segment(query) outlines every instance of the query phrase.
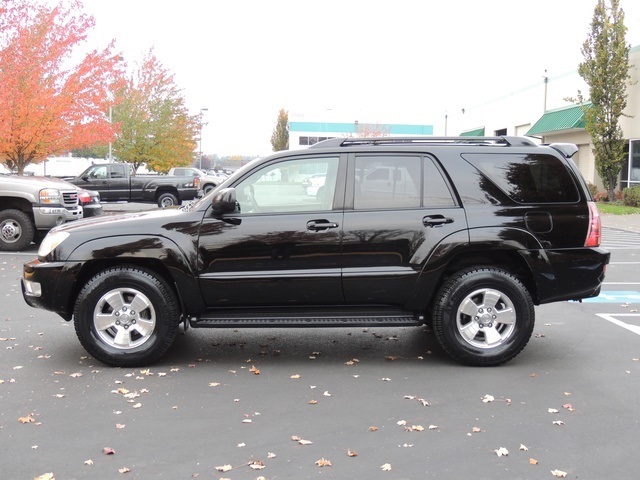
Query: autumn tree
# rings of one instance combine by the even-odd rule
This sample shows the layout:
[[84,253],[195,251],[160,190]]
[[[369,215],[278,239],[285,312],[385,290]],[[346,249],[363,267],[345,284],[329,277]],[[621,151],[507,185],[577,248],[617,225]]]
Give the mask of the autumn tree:
[[380,124],[379,123],[371,124],[366,123],[360,124],[360,122],[357,126],[357,133],[356,133],[358,137],[384,137],[389,136],[391,128],[389,126]]
[[578,102],[583,105],[586,128],[592,142],[596,168],[607,190],[611,202],[614,198],[614,191],[618,181],[618,176],[625,160],[624,148],[625,142],[621,128],[617,122],[623,114],[627,104],[627,92],[626,88],[630,78],[628,61],[630,46],[626,44],[625,37],[627,29],[624,24],[624,13],[620,6],[619,0],[598,0],[591,24],[591,32],[582,47],[583,61],[579,66],[578,71],[589,87],[590,105],[586,105],[582,94],[578,91]]
[[277,120],[276,126],[273,131],[271,139],[272,150],[275,152],[289,149],[289,140],[288,117],[288,112],[283,109],[280,109],[279,114]]
[[113,53],[113,42],[103,49],[90,51],[77,62],[73,62],[87,38],[87,34],[94,25],[93,17],[82,12],[82,4],[76,0],[62,0],[54,6],[33,0],[3,0],[0,6],[0,160],[21,175],[28,164],[40,162],[50,155],[65,153],[72,149],[109,141],[114,132],[114,125],[110,124],[105,114],[112,90],[116,87],[120,76],[117,63],[117,55]]
[[149,170],[165,173],[172,167],[191,165],[201,120],[199,115],[189,115],[182,92],[174,82],[174,76],[159,62],[152,49],[145,56],[141,64],[128,78],[125,85],[117,94],[112,113],[114,122],[118,123],[120,128],[113,145],[114,155],[120,160],[132,163],[134,170],[144,163]]

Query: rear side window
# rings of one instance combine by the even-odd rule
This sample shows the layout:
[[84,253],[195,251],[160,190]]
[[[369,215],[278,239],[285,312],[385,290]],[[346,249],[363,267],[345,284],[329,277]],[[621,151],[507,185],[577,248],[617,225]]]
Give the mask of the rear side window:
[[464,154],[463,158],[474,166],[513,200],[519,203],[571,203],[579,201],[579,195],[574,181],[567,168],[561,160],[551,155],[539,154],[528,155],[500,154]]
[[357,156],[355,164],[356,173],[355,186],[354,205],[355,209],[384,208],[404,208],[419,207],[421,202],[421,177],[420,156],[399,156],[395,157],[375,156]]

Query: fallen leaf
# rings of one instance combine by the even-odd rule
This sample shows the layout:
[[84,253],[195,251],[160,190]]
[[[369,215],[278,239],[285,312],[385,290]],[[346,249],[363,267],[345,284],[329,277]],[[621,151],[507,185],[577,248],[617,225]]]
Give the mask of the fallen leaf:
[[214,468],[218,471],[225,472],[232,470],[234,468],[230,465],[228,464],[226,465],[221,466],[217,466]]
[[110,447],[105,447],[102,449],[102,453],[106,455],[113,455],[116,453],[114,449]]
[[368,430],[371,431],[378,431],[378,427],[372,426],[370,426]]
[[557,413],[560,411],[557,409],[553,408],[549,408],[548,411],[548,413]]
[[301,438],[298,442],[299,444],[304,445],[309,445],[313,444],[313,442],[308,440],[302,439]]
[[327,397],[331,397],[332,395],[327,391],[326,390],[323,394],[323,396]]
[[237,447],[240,448],[244,447],[247,445],[244,442],[242,443],[237,444]]
[[428,429],[431,430],[437,430],[438,428],[438,426],[436,425],[429,425]]
[[35,478],[33,479],[35,480],[55,480],[53,473],[45,473]]
[[563,407],[564,408],[571,412],[575,411],[575,410],[572,405],[573,404],[568,403],[566,404],[564,404]]
[[473,427],[472,430],[473,433],[478,433],[483,431],[478,427]]
[[18,421],[23,424],[29,423],[33,423],[36,422],[35,417],[34,419],[33,414],[30,414],[25,417],[20,417],[19,416]]
[[560,420],[557,420],[552,422],[554,426],[555,425],[560,426],[564,425],[564,422]]
[[271,452],[268,452],[267,458],[272,459],[270,458],[275,458],[276,456],[276,454]]
[[495,450],[495,454],[496,453],[498,457],[507,456],[508,456],[509,453],[507,449],[503,447],[498,448],[500,449]]
[[249,467],[255,470],[260,470],[265,468],[264,462],[260,460],[255,460],[249,463]]
[[118,469],[118,472],[122,474],[130,472],[130,469],[126,467],[123,467]]
[[348,450],[347,451],[347,456],[350,457],[354,457],[358,456],[358,453],[354,451]]
[[482,402],[485,403],[489,403],[494,401],[496,399],[491,395],[486,394],[482,399]]
[[396,356],[386,356],[385,358],[390,361],[394,361],[398,359],[398,357]]
[[75,372],[77,373],[70,374],[70,377],[75,378],[81,377],[82,375],[83,374],[79,372]]
[[412,431],[423,431],[426,429],[423,426],[419,425],[412,425],[411,428]]
[[294,374],[293,376],[292,374],[290,378],[293,379],[297,379],[301,378],[301,375],[299,374]]
[[529,461],[530,464],[533,465],[537,465],[539,463],[536,459],[532,458],[530,458]]
[[131,408],[138,409],[142,407],[142,404],[141,403],[137,403]]
[[309,401],[309,404],[314,405],[318,403],[317,400],[312,399],[312,400]]
[[252,365],[251,369],[250,367],[250,372],[254,373],[256,375],[260,375],[260,370],[256,368],[256,367]]
[[115,425],[116,429],[124,429],[126,425],[124,424],[120,424],[118,423]]
[[331,466],[333,466],[332,465],[330,461],[324,458],[321,458],[315,462],[316,465],[320,467]]
[[392,468],[390,463],[384,463],[380,468],[384,471],[391,471]]
[[527,451],[529,450],[528,447],[527,447],[523,444],[521,444],[519,448],[520,451]]
[[567,476],[567,472],[561,471],[556,469],[551,471],[551,474],[555,476],[555,477],[564,478]]
[[94,464],[93,460],[91,459],[89,459],[84,462],[85,465],[89,465],[90,466]]

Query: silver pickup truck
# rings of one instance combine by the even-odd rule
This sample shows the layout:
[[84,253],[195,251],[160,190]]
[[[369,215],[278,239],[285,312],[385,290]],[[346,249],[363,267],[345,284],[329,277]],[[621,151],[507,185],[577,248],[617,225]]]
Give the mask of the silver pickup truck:
[[52,228],[66,222],[83,218],[83,208],[79,202],[79,192],[76,187],[66,182],[53,178],[7,175],[0,174],[0,251],[16,251],[21,250],[28,246],[37,236],[45,233]]

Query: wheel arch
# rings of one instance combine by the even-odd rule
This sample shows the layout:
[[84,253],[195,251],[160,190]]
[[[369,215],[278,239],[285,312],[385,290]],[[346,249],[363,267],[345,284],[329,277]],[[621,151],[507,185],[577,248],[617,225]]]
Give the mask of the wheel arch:
[[[450,276],[461,270],[472,267],[490,267],[502,269],[512,274],[522,282],[527,289],[535,304],[539,304],[540,283],[531,266],[530,252],[542,252],[542,247],[537,239],[530,233],[522,229],[510,228],[478,228],[469,230],[469,244],[457,244],[454,248],[449,244],[442,243],[435,248],[423,266],[421,277],[426,277],[420,290],[432,292],[426,307],[427,312],[432,309],[435,294]],[[539,263],[543,264],[548,263],[546,258],[540,258]],[[428,272],[436,272],[430,282]],[[446,258],[447,263],[441,262]]]
[[[190,266],[187,255],[172,241],[164,237],[138,237],[126,236],[121,238],[111,237],[89,241],[75,249],[68,259],[69,268],[62,273],[67,279],[59,279],[60,295],[68,295],[67,303],[68,319],[70,319],[74,304],[78,294],[88,280],[101,271],[116,266],[128,266],[144,268],[153,272],[165,280],[176,294],[182,315],[205,310],[197,279],[197,275]],[[112,252],[116,244],[119,252]],[[68,294],[63,292],[69,288]]]

